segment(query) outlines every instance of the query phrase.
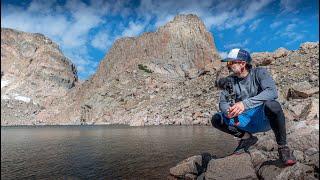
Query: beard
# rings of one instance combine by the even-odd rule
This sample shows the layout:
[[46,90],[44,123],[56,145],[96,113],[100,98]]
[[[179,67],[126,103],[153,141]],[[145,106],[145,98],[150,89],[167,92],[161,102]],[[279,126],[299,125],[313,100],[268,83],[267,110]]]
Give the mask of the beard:
[[228,70],[233,73],[236,74],[241,74],[242,71],[240,67],[238,66],[230,66],[232,67],[228,67]]

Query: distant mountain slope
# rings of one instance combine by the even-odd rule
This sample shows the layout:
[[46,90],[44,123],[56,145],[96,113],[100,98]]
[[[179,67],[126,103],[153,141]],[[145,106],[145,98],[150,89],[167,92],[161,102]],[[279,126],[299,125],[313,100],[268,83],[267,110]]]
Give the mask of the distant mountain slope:
[[23,32],[5,28],[1,28],[1,124],[30,124],[34,123],[34,117],[40,110],[50,106],[51,100],[65,95],[68,89],[74,87],[77,82],[77,74],[75,66],[64,56],[57,45],[49,39],[42,35]]

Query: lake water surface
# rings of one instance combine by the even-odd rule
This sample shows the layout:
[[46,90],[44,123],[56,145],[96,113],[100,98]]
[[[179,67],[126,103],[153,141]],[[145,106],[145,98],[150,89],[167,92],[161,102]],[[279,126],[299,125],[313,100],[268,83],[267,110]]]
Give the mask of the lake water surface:
[[223,133],[211,127],[191,126],[162,126],[140,127],[114,126],[45,126],[41,127],[1,127],[1,178],[4,179],[166,179],[169,173],[169,169],[182,160],[188,157],[206,152],[219,156],[223,156],[232,152],[236,145],[236,140],[231,136]]

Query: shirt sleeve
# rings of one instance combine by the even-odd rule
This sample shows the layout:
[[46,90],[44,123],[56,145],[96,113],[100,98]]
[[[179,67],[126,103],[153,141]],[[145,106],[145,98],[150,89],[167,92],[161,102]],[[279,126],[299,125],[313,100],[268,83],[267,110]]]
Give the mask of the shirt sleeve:
[[226,95],[227,95],[227,91],[226,90],[222,90],[220,94],[220,98],[219,107],[220,111],[226,115],[227,115],[227,111],[230,106],[230,104],[228,103]]
[[245,107],[245,109],[248,109],[256,107],[263,104],[265,101],[270,100],[274,100],[278,98],[278,94],[277,90],[276,85],[272,77],[265,68],[259,68],[256,73],[257,79],[258,80],[262,91],[257,95],[249,98],[242,101]]

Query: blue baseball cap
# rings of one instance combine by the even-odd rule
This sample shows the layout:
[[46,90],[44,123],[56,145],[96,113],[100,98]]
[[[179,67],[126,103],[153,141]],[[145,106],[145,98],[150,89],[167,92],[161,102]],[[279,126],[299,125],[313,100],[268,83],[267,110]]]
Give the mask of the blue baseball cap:
[[221,60],[222,62],[235,61],[244,61],[248,63],[251,63],[252,59],[249,53],[249,52],[246,51],[242,49],[236,48],[234,49],[232,49],[229,53],[226,58]]

